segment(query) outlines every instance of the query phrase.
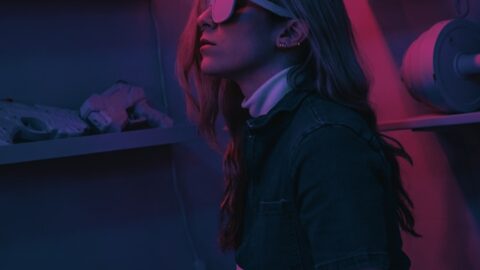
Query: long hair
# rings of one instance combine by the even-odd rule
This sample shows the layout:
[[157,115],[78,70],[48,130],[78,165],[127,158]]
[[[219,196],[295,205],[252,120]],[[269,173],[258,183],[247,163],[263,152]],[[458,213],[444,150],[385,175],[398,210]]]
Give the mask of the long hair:
[[[357,51],[352,29],[343,1],[329,0],[274,0],[290,10],[297,18],[306,22],[309,28],[308,40],[302,46],[302,53],[298,62],[288,73],[288,82],[295,89],[314,89],[324,98],[351,108],[362,116],[373,131],[377,133],[382,145],[383,152],[391,168],[388,185],[393,189],[396,217],[401,228],[412,235],[419,236],[414,229],[415,222],[411,211],[413,204],[402,184],[397,157],[403,157],[412,164],[412,161],[399,142],[392,138],[379,133],[375,114],[368,100],[369,82],[357,58]],[[195,0],[188,20],[179,42],[177,58],[177,76],[185,94],[188,116],[198,123],[200,133],[206,137],[212,146],[218,149],[215,124],[220,112],[223,117],[231,139],[225,149],[223,166],[225,182],[223,198],[220,208],[220,230],[219,239],[221,250],[236,249],[240,245],[243,231],[243,223],[246,191],[248,184],[243,156],[243,136],[242,127],[249,116],[247,111],[240,106],[244,97],[237,84],[232,81],[205,75],[200,71],[199,40],[200,32],[196,19],[206,7],[203,0]],[[279,18],[272,14],[272,19],[279,20]]]

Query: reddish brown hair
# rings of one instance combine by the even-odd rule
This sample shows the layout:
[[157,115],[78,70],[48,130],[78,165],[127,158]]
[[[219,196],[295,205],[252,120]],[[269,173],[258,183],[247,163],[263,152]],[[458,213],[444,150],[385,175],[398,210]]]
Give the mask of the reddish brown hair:
[[[215,125],[220,112],[223,116],[231,139],[224,153],[224,163],[225,189],[221,209],[221,219],[220,244],[223,250],[238,248],[241,241],[246,189],[248,184],[242,159],[242,128],[249,114],[240,106],[244,97],[237,85],[231,81],[202,74],[200,70],[199,37],[201,33],[196,20],[206,7],[203,1],[195,0],[189,18],[179,42],[177,60],[177,75],[186,97],[188,115],[198,123],[200,132],[206,137],[213,147],[218,148]],[[356,57],[356,49],[350,21],[346,12],[343,1],[277,0],[278,3],[289,9],[300,19],[307,22],[310,31],[308,41],[303,47],[305,51],[298,63],[289,73],[288,82],[296,89],[315,89],[322,97],[350,107],[362,115],[372,129],[378,133],[375,113],[368,102],[369,83]],[[402,229],[414,235],[418,236],[414,229],[414,219],[410,209],[413,205],[401,182],[397,156],[403,157],[411,162],[410,158],[399,143],[392,138],[379,134],[382,139],[384,153],[392,169],[389,185],[394,189],[398,222]],[[272,20],[281,19],[272,14]]]

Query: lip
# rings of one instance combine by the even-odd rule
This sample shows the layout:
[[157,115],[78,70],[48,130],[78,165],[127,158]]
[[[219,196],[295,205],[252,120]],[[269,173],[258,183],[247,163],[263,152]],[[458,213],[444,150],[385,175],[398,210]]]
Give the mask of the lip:
[[200,47],[206,46],[208,45],[213,46],[217,45],[215,43],[205,38],[201,38],[199,43],[200,45]]
[[205,44],[201,46],[199,50],[203,53],[204,52],[210,48],[214,47],[214,45],[209,44]]

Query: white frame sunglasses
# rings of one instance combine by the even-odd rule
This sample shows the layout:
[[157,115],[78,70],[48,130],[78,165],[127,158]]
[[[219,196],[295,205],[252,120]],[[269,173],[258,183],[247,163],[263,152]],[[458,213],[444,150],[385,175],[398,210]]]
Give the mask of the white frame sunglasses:
[[[224,22],[228,20],[232,15],[236,5],[236,0],[211,0],[212,14],[212,18],[215,23],[219,24]],[[287,9],[267,0],[247,0],[279,16],[289,18],[294,18],[293,14]]]

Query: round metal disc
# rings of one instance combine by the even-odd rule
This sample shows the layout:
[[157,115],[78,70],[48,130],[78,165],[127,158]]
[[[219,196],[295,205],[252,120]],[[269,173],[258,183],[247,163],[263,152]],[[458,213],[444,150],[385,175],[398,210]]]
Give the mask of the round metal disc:
[[476,54],[480,53],[480,28],[473,23],[462,19],[450,21],[439,35],[435,48],[434,55],[434,73],[435,85],[441,96],[448,106],[449,111],[456,112],[468,112],[480,109],[480,74],[465,77],[458,73],[456,67],[456,57],[461,54]]

